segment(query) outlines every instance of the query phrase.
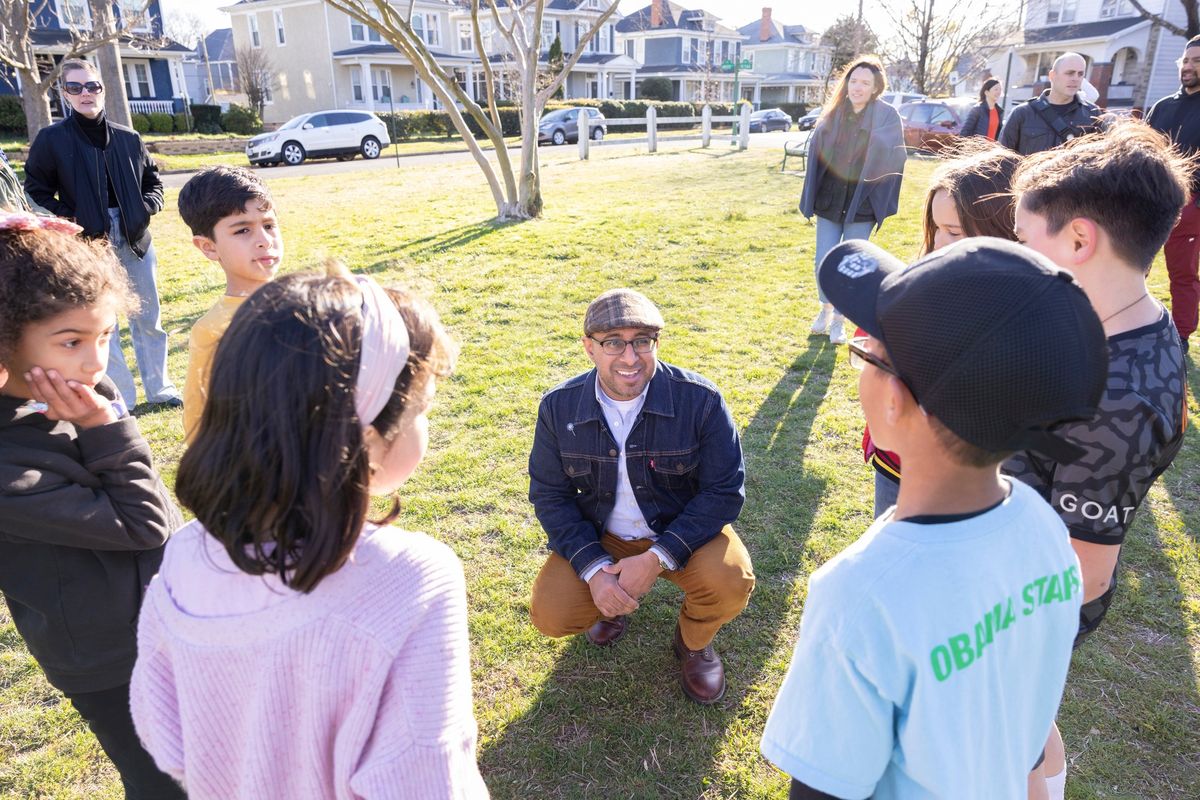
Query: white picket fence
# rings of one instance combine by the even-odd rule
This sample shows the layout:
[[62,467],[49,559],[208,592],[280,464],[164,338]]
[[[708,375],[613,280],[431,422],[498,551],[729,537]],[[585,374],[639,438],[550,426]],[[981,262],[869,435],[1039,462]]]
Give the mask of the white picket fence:
[[[645,125],[647,130],[648,153],[657,152],[658,140],[658,110],[652,106],[647,109],[645,118],[622,118],[599,120],[591,118],[586,108],[580,108],[578,120],[578,142],[580,160],[588,160],[591,147],[602,143],[592,141],[590,134],[592,128],[602,126],[608,128],[626,126]],[[700,117],[663,117],[663,125],[686,123],[690,124],[701,123],[700,133],[671,138],[684,139],[700,138],[703,148],[709,147],[712,139],[712,126],[714,122],[736,123],[734,138],[739,150],[747,150],[749,142],[749,121],[752,108],[747,104],[741,104],[739,116],[714,116],[710,106],[704,106]]]
[[172,100],[129,100],[130,113],[137,113],[145,114],[154,113],[165,113],[170,114],[174,113],[174,105]]

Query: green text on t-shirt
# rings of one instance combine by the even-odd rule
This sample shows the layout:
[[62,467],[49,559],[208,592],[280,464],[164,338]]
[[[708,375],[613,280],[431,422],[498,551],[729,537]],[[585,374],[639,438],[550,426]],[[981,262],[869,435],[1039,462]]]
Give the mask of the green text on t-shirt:
[[1072,565],[1067,570],[1038,578],[1023,587],[1018,597],[1010,596],[996,603],[974,626],[973,634],[969,631],[950,637],[946,644],[939,644],[932,649],[930,658],[934,674],[939,682],[948,679],[953,673],[967,668],[980,659],[997,634],[1006,630],[1018,619],[1015,608],[1019,608],[1021,617],[1027,617],[1035,613],[1039,607],[1070,600],[1081,586],[1077,566]]

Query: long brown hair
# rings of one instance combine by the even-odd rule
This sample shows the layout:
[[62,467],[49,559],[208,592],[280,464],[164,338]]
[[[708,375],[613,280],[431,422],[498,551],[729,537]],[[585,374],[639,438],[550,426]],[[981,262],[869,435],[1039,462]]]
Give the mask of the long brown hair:
[[872,72],[874,79],[875,87],[870,100],[875,101],[887,88],[887,80],[882,63],[879,57],[873,54],[863,54],[850,61],[839,75],[834,89],[830,94],[821,113],[820,121],[822,121],[837,109],[848,97],[848,82],[851,74],[860,67],[866,68]]
[[[307,593],[344,564],[358,539],[370,507],[368,454],[354,400],[362,337],[361,293],[354,283],[340,276],[294,273],[264,285],[241,305],[216,350],[207,401],[194,441],[181,459],[176,485],[178,499],[223,546],[238,569],[250,575],[275,574],[289,587]],[[456,348],[427,302],[401,291],[388,290],[410,333],[410,354],[389,401],[371,424],[385,440],[393,438],[405,411],[422,410],[428,382],[451,372]],[[380,525],[396,517],[396,504]]]
[[952,199],[965,236],[991,236],[1015,241],[1014,224],[1015,200],[1011,193],[1012,177],[1022,160],[1019,154],[993,141],[971,137],[946,154],[949,158],[937,168],[932,176],[925,203],[923,254],[933,251],[935,229],[932,210],[933,199],[939,191],[945,191]]

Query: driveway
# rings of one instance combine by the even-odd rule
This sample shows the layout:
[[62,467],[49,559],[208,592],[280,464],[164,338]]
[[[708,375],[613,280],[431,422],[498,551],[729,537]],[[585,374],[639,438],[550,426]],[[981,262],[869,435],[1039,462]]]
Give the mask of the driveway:
[[[318,176],[397,168],[395,156],[383,156],[370,161],[357,158],[351,161],[322,160],[308,161],[296,167],[277,166],[253,168],[267,178]],[[401,156],[399,168],[411,168],[433,164],[456,163],[473,160],[469,151]],[[750,148],[775,148],[781,152],[785,141],[801,138],[803,134],[776,131],[749,135]],[[577,144],[556,147],[543,145],[540,149],[542,158],[561,154],[569,159],[577,157]],[[613,148],[629,148],[646,145],[646,138],[609,140],[592,147]],[[181,188],[195,172],[165,174],[161,176],[164,186],[171,188]],[[660,143],[671,144],[688,141],[699,145],[699,136],[685,138],[665,134],[659,136]],[[726,135],[714,135],[710,148],[728,148],[730,137]],[[519,148],[510,148],[510,153],[519,158]]]

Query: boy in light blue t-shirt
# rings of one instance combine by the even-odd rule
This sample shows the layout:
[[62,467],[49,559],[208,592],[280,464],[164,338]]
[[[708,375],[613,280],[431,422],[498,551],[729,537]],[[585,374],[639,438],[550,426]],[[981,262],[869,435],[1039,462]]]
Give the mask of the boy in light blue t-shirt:
[[1108,359],[1103,330],[1086,296],[1070,275],[1024,247],[997,239],[977,238],[935,252],[908,268],[869,242],[846,242],[831,251],[818,270],[822,289],[836,307],[870,335],[850,342],[850,363],[860,369],[860,402],[878,446],[900,453],[906,471],[897,503],[856,542],[813,574],[794,656],[764,731],[761,752],[793,778],[791,798],[1023,798],[1062,695],[1082,598],[1078,563],[1060,517],[1034,490],[1000,475],[999,465],[1011,451],[1034,449],[1071,461],[1081,451],[1047,431],[1055,423],[1092,416],[1104,387]]

